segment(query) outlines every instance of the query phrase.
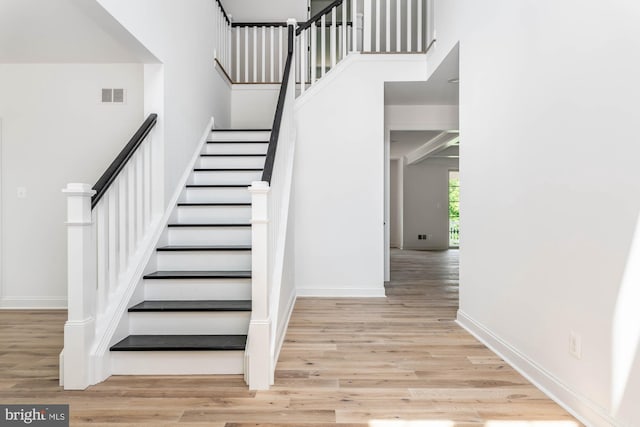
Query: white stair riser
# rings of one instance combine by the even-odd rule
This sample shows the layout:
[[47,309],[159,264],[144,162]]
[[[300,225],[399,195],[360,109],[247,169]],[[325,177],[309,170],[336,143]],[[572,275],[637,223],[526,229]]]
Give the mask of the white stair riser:
[[265,157],[261,156],[246,156],[230,157],[232,156],[215,157],[203,156],[197,162],[197,168],[264,168]]
[[157,254],[157,268],[162,271],[245,271],[251,269],[251,251],[201,251],[159,251]]
[[269,145],[265,143],[225,143],[221,142],[219,143],[209,143],[205,145],[204,154],[266,154]]
[[248,187],[238,187],[236,188],[187,188],[182,195],[182,202],[195,203],[247,203],[251,202],[251,196]]
[[192,206],[186,207],[182,206],[178,208],[178,222],[184,224],[203,223],[218,222],[249,222],[251,218],[251,206]]
[[246,131],[220,132],[212,131],[209,137],[209,141],[268,141],[270,137],[270,131]]
[[112,375],[203,375],[226,374],[242,374],[244,370],[244,351],[128,351],[123,352],[110,352]]
[[146,279],[144,282],[144,294],[145,300],[151,301],[172,300],[251,300],[251,279],[172,279],[154,280]]
[[251,227],[169,227],[168,236],[169,245],[251,245]]
[[251,312],[245,312],[129,312],[129,330],[131,335],[247,335]]
[[190,184],[203,185],[245,185],[249,186],[252,182],[261,180],[262,175],[262,171],[194,171],[189,179]]

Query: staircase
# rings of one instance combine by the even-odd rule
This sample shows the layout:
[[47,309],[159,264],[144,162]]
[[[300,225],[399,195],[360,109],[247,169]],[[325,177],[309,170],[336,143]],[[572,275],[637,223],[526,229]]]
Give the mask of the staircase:
[[251,197],[247,188],[252,182],[261,180],[271,130],[231,130],[212,131],[166,228],[161,242],[156,249],[155,271],[143,277],[143,301],[131,304],[128,310],[128,336],[110,347],[112,375],[224,374],[244,374],[244,355],[251,312]]

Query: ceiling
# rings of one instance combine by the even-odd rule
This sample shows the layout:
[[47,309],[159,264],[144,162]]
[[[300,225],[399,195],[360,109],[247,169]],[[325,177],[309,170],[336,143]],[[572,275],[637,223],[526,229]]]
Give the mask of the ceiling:
[[449,83],[448,80],[459,77],[459,50],[457,46],[448,55],[427,81],[419,82],[390,82],[385,84],[385,105],[459,105],[459,88],[458,84]]
[[158,62],[150,52],[146,49],[107,12],[96,1],[78,0],[0,0],[0,63],[117,63]]
[[226,12],[231,15],[234,22],[283,22],[290,18],[296,18],[299,22],[303,22],[307,20],[307,1],[301,0],[221,0]]
[[[442,133],[442,130],[432,130],[428,131],[391,131],[391,137],[390,154],[392,158],[397,158],[405,156],[436,137]],[[429,158],[448,158],[457,159],[459,156],[459,144],[435,152],[429,155]]]

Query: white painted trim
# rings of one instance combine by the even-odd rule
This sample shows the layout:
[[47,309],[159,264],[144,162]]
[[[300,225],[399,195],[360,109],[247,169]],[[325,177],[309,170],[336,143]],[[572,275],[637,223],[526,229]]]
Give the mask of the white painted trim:
[[63,310],[67,308],[67,301],[66,297],[15,297],[0,297],[0,310],[44,310],[53,309],[57,310],[59,309]]
[[143,250],[132,264],[136,269],[129,275],[116,307],[107,311],[112,315],[108,322],[104,319],[99,319],[103,325],[106,321],[106,328],[96,332],[97,339],[92,349],[93,369],[91,383],[96,384],[111,376],[111,364],[109,354],[110,343],[121,321],[127,310],[129,303],[137,288],[142,282],[142,277],[151,258],[156,252],[156,248],[170,218],[195,165],[214,125],[213,116],[208,123],[192,158],[179,181],[162,217],[158,218],[151,227],[153,231],[146,240],[140,243]]
[[4,221],[3,209],[4,203],[3,194],[2,189],[4,180],[3,177],[3,172],[4,168],[2,168],[3,150],[3,132],[2,119],[0,116],[0,307],[2,307],[2,301],[4,293],[4,250],[4,241],[3,237]]
[[296,291],[297,297],[310,297],[333,298],[386,298],[384,287],[383,285],[379,288],[374,289],[368,288],[333,288],[329,287],[309,288],[297,288]]
[[272,362],[272,364],[274,371],[286,336],[286,332],[294,309],[297,298],[297,294],[295,289],[294,289],[288,302],[286,320],[278,325],[277,334],[280,338],[276,343],[274,355]]
[[499,356],[544,393],[584,424],[588,426],[620,426],[617,422],[602,408],[584,396],[573,390],[560,380],[496,335],[486,327],[463,312],[459,310],[456,322],[482,343]]

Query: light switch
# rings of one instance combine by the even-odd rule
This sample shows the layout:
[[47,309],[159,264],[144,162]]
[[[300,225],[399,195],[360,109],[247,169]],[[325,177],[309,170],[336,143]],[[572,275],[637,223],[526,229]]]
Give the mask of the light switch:
[[25,187],[18,187],[17,190],[17,197],[20,199],[25,199],[27,196],[27,191]]

